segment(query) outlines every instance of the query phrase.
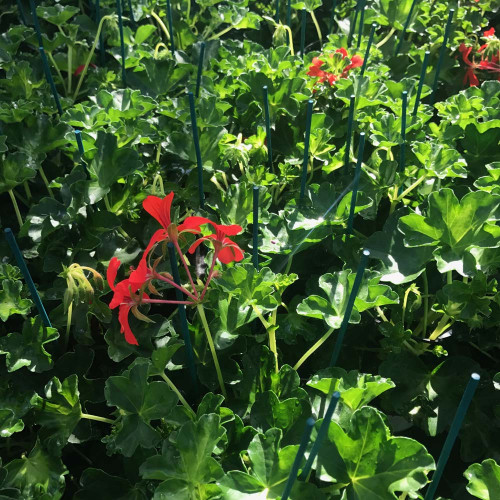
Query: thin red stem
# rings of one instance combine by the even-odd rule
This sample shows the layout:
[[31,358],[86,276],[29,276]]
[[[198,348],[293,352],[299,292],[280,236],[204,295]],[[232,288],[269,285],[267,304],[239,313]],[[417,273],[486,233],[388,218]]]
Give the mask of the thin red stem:
[[150,303],[157,304],[155,303],[168,304],[178,304],[189,305],[193,305],[193,301],[180,301],[172,300],[152,299],[142,299],[141,303]]
[[156,272],[154,274],[154,278],[157,279],[164,281],[178,289],[187,295],[195,301],[199,300],[191,293],[183,287],[179,285],[178,285],[172,280]]
[[190,272],[181,249],[179,245],[177,240],[174,240],[173,242],[182,262],[188,276],[190,282],[193,289],[194,294],[198,299],[198,293],[193,280]]
[[202,300],[203,299],[206,292],[209,284],[213,276],[213,272],[217,257],[219,251],[215,250],[208,277],[203,290],[201,294],[200,300]]

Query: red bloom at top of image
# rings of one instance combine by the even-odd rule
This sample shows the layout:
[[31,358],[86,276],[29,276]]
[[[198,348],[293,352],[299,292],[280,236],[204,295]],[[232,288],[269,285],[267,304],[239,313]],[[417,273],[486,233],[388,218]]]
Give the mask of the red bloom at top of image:
[[487,38],[492,37],[493,37],[495,33],[495,29],[493,27],[483,33],[483,36]]
[[234,261],[237,262],[241,261],[244,257],[244,253],[237,244],[227,237],[235,235],[242,231],[242,227],[238,225],[220,225],[214,223],[208,219],[205,219],[205,222],[211,224],[214,228],[216,233],[201,237],[192,244],[188,251],[192,254],[203,241],[212,241],[217,257],[221,263],[226,264]]

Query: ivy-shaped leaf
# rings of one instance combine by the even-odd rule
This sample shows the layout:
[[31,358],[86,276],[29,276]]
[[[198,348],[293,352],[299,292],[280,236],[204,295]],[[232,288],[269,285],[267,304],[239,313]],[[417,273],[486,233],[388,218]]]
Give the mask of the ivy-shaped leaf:
[[[329,423],[328,436],[320,450],[317,460],[317,479],[336,483],[340,486],[346,486],[345,497],[351,500],[386,499],[397,499],[395,492],[405,492],[414,497],[419,489],[427,484],[427,474],[436,468],[434,461],[423,445],[412,439],[392,436],[384,422],[383,415],[375,409],[368,406],[354,412],[347,433],[335,422]],[[318,428],[322,421],[317,421],[316,428]]]
[[161,439],[160,433],[151,425],[151,421],[166,417],[177,403],[178,398],[165,382],[158,381],[148,382],[148,372],[150,365],[150,361],[140,357],[135,364],[124,375],[109,377],[105,385],[105,395],[108,405],[117,407],[117,420],[114,426],[112,434],[104,439],[110,450],[118,450],[125,456],[132,456],[138,447],[153,448]]
[[15,281],[11,279],[6,279],[2,281],[2,289],[0,292],[0,319],[5,322],[11,315],[16,314],[27,315],[31,309],[32,305],[32,301],[21,297],[22,288],[23,286],[21,281]]
[[481,464],[477,463],[473,464],[465,471],[464,475],[468,480],[467,491],[472,495],[483,500],[494,500],[500,497],[500,466],[492,459],[486,459]]
[[29,371],[39,373],[49,370],[53,366],[53,362],[51,354],[45,350],[45,345],[58,339],[59,335],[56,329],[51,327],[45,327],[39,316],[25,320],[22,333],[11,333],[4,337],[0,337],[0,354],[6,354],[6,365],[9,372],[16,371],[25,366]]

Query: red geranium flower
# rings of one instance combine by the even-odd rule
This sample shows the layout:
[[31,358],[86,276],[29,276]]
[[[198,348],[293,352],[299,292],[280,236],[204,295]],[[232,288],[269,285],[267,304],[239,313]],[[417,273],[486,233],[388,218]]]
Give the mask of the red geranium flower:
[[[85,68],[85,64],[78,66],[74,73],[74,76],[76,76],[80,75],[84,68]],[[93,68],[97,68],[97,66],[95,64],[91,63],[88,65]]]
[[468,81],[471,86],[476,86],[480,83],[475,73],[475,69],[479,68],[481,65],[474,62],[476,61],[468,59],[473,47],[468,47],[462,43],[459,47],[459,51],[461,52],[463,61],[470,67],[466,71],[463,82],[464,86]]
[[483,36],[487,38],[492,37],[493,37],[495,33],[495,29],[493,27],[483,33]]
[[162,229],[157,230],[153,235],[143,255],[143,259],[146,259],[153,246],[159,242],[169,240],[176,243],[179,235],[183,232],[188,232],[195,233],[200,231],[199,225],[204,223],[206,219],[202,217],[188,217],[183,224],[177,225],[172,223],[170,214],[172,202],[175,194],[171,192],[162,199],[156,196],[148,196],[143,202],[143,208],[151,215],[162,225]]
[[147,321],[149,320],[141,313],[137,309],[142,299],[150,298],[144,293],[136,293],[141,287],[143,283],[136,282],[132,283],[129,278],[121,281],[115,285],[115,281],[118,269],[121,263],[115,256],[110,261],[107,271],[107,280],[110,287],[114,293],[111,301],[109,305],[110,309],[119,308],[119,314],[118,316],[121,327],[121,333],[124,333],[125,339],[131,345],[139,345],[129,325],[128,319],[128,315],[131,310],[134,315],[140,319]]
[[325,72],[324,71],[320,69],[323,64],[325,62],[317,57],[314,57],[307,73],[310,76],[321,77],[323,76]]
[[215,234],[211,234],[198,239],[192,244],[188,251],[192,254],[203,241],[213,241],[216,256],[222,264],[227,264],[234,261],[239,262],[244,258],[244,253],[238,245],[227,237],[228,236],[236,235],[242,231],[242,227],[238,225],[219,225],[214,223],[208,219],[205,219],[205,223],[209,223],[215,228],[216,232]]

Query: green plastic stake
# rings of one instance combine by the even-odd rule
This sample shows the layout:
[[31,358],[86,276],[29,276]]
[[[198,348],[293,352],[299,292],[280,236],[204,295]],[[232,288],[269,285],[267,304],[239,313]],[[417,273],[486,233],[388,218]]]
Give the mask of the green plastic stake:
[[358,15],[360,6],[361,4],[361,0],[358,0],[355,8],[353,21],[351,25],[350,25],[348,37],[347,42],[347,46],[349,47],[351,46],[352,40],[354,33]]
[[350,155],[350,150],[352,138],[353,126],[354,115],[355,105],[355,96],[353,93],[350,97],[349,113],[348,118],[347,130],[346,145],[344,159],[344,169],[346,169],[349,163]]
[[361,8],[361,14],[360,18],[359,31],[357,43],[357,49],[359,49],[361,45],[361,42],[363,34],[364,26],[365,8],[364,1],[363,4]]
[[360,287],[368,259],[370,255],[370,251],[365,248],[362,253],[351,292],[349,296],[348,301],[336,341],[330,362],[330,366],[335,366],[338,360],[343,341],[354,305],[355,300]]
[[372,23],[368,41],[361,69],[360,76],[363,78],[366,67],[374,37],[375,31],[377,27],[377,23]]
[[451,425],[450,430],[447,436],[437,463],[436,470],[433,475],[433,477],[425,496],[424,500],[433,500],[443,472],[452,450],[453,446],[463,422],[465,416],[480,380],[480,375],[476,373],[472,373],[467,386],[464,392]]
[[43,42],[40,28],[38,18],[36,11],[36,7],[34,1],[35,0],[29,0],[32,17],[33,22],[37,37],[38,43],[40,47],[43,47]]
[[23,24],[27,26],[27,21],[23,6],[22,5],[21,0],[16,0],[17,5],[18,9],[19,15]]
[[280,2],[281,1],[277,0],[275,2],[275,22],[278,23],[279,23],[280,16],[279,15],[280,6]]
[[397,44],[395,48],[395,55],[398,55],[399,52],[405,36],[406,32],[411,20],[415,7],[419,0],[413,0],[412,4],[411,5],[409,13],[405,21],[402,32],[401,31],[400,37]]
[[[105,65],[105,51],[103,33],[104,26],[102,27],[99,39],[99,53],[100,65],[103,66]],[[100,0],[96,0],[95,7],[95,20],[97,25],[99,25],[101,20],[100,7]]]
[[281,497],[281,500],[288,500],[290,494],[297,477],[298,472],[305,453],[306,448],[309,442],[312,429],[316,421],[311,417],[307,419],[305,427],[298,450],[291,468],[289,476]]
[[433,105],[441,68],[444,56],[447,46],[449,36],[451,29],[454,12],[454,9],[450,9],[445,29],[444,35],[443,42],[441,46],[435,72],[435,75],[432,87],[432,92],[430,98],[430,104]]
[[40,316],[45,327],[52,327],[51,323],[37,290],[27,267],[26,263],[18,246],[14,235],[11,228],[5,228],[4,233],[10,248],[29,288],[31,296],[38,310]]
[[403,90],[402,95],[402,103],[401,126],[401,141],[400,148],[399,171],[404,172],[405,165],[406,131],[407,106],[407,100],[408,92]]
[[131,21],[133,26],[135,26],[136,25],[132,8],[132,5],[131,0],[128,0],[128,7],[130,14]]
[[301,30],[300,49],[301,57],[304,58],[305,46],[306,21],[306,12],[307,12],[305,8],[304,7],[301,11]]
[[199,140],[195,108],[194,97],[193,92],[188,93],[189,100],[191,121],[193,138],[197,162],[198,182],[200,208],[204,209],[204,197],[203,174],[203,168]]
[[252,258],[252,262],[255,268],[258,269],[258,264],[259,260],[258,253],[258,245],[259,217],[259,187],[254,185],[253,190],[253,213],[252,226],[253,224],[252,233],[253,237]]
[[85,152],[81,136],[81,131],[79,130],[75,130],[75,135],[78,148],[80,156],[83,156]]
[[326,437],[333,413],[340,398],[340,393],[336,390],[332,395],[324,418],[320,426],[315,442],[314,442],[305,465],[299,477],[300,480],[307,480],[312,466],[315,459],[325,438]]
[[263,93],[263,98],[265,118],[266,134],[267,145],[268,153],[268,168],[272,170],[272,147],[271,134],[270,117],[269,102],[268,93],[268,89],[267,85],[262,87]]
[[173,27],[172,9],[171,8],[170,0],[167,0],[167,12],[169,28],[170,37],[171,45],[171,51],[173,55],[175,52],[175,45]]
[[39,49],[46,78],[49,85],[54,98],[59,115],[62,115],[63,112],[59,97],[48,63],[44,48],[40,45]]
[[[290,27],[291,29],[291,0],[288,0],[287,2],[286,21],[286,25]],[[288,45],[290,43],[288,31],[287,33],[287,41]]]
[[304,146],[304,155],[303,160],[301,180],[300,197],[301,201],[304,197],[307,177],[307,172],[309,160],[309,150],[310,140],[311,124],[313,111],[313,107],[314,101],[310,99],[308,101],[306,119],[306,128]]
[[329,33],[332,33],[335,19],[335,12],[337,5],[337,0],[333,0],[332,2],[331,13],[329,29]]
[[420,102],[421,96],[427,68],[430,54],[430,51],[425,51],[424,58],[421,71],[415,102],[412,115],[413,119],[417,114],[418,109]]
[[203,68],[204,58],[205,49],[206,45],[205,42],[201,42],[200,47],[198,66],[195,94],[197,98],[199,97],[199,93],[201,84],[201,80]]
[[[181,331],[186,349],[186,354],[188,369],[191,377],[192,383],[196,393],[199,393],[198,383],[194,358],[194,354],[190,337],[185,308],[185,304],[177,304],[181,327]],[[167,244],[169,255],[173,279],[176,284],[180,286],[180,278],[177,261],[174,244],[170,242]],[[182,292],[176,288],[175,291],[177,300],[180,301],[184,300]]]
[[352,234],[353,227],[353,223],[355,212],[355,208],[357,196],[359,182],[361,171],[361,166],[363,157],[365,141],[365,134],[363,131],[360,135],[360,140],[358,150],[358,155],[354,178],[352,193],[350,211],[347,228],[347,234]]
[[116,4],[118,17],[119,29],[120,38],[121,54],[122,78],[124,86],[127,86],[126,75],[125,65],[126,61],[125,60],[125,48],[124,41],[123,26],[122,11],[121,0],[116,0]]

